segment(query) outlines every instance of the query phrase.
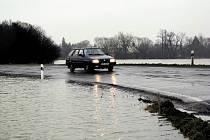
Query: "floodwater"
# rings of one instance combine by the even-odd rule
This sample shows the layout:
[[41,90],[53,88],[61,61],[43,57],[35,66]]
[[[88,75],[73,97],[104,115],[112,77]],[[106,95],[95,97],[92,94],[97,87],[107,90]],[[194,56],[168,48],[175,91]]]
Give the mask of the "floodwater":
[[[74,82],[80,82],[88,84],[96,82],[105,85],[110,84],[127,89],[134,89],[147,91],[152,93],[175,97],[181,99],[186,102],[192,102],[205,101],[210,103],[210,93],[209,95],[210,87],[210,68],[194,68],[168,67],[130,66],[118,66],[114,67],[114,72],[109,73],[106,69],[104,70],[98,70],[93,73],[87,73],[82,69],[76,69],[74,73],[70,73],[68,68],[64,65],[44,65],[45,73],[45,77],[52,79],[63,79]],[[35,77],[40,78],[40,65],[0,65],[0,75],[15,75],[20,76]]]
[[[173,64],[184,65],[182,64],[190,65],[191,63],[191,59],[117,59],[116,63],[119,64]],[[197,65],[210,65],[210,59],[194,59],[194,64]],[[53,63],[55,64],[65,64],[65,60],[58,60]]]
[[[190,65],[191,63],[191,59],[124,59],[120,60],[117,60],[117,63],[120,64],[176,64],[181,65],[185,64]],[[210,59],[194,59],[194,64],[197,65],[210,65]]]
[[35,77],[21,77],[21,75],[11,76],[0,76],[0,139],[3,140],[13,139],[11,140],[41,139],[45,140],[49,139],[70,140],[96,140],[101,139],[108,140],[137,140],[135,139],[149,140],[153,139],[160,140],[181,140],[185,138],[179,132],[179,130],[174,129],[166,119],[160,117],[155,114],[148,113],[144,109],[146,105],[137,100],[139,96],[131,92],[125,91],[110,86],[101,86],[97,84],[87,85],[73,83],[64,78],[50,78],[43,80],[41,80]]

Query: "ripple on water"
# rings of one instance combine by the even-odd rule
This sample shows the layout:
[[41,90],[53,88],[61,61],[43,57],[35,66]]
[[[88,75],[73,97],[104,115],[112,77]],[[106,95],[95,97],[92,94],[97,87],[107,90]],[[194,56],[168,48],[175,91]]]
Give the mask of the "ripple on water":
[[103,89],[96,85],[90,86],[79,85],[65,82],[65,80],[42,80],[26,78],[18,78],[0,77],[0,93],[9,93],[7,94],[0,94],[0,138],[7,139],[86,139],[160,139],[158,140],[167,139],[184,139],[178,130],[174,129],[169,122],[167,122],[164,118],[160,118],[155,114],[150,114],[144,110],[145,104],[138,102],[138,96],[128,92],[117,89],[113,87],[107,88],[103,88]]

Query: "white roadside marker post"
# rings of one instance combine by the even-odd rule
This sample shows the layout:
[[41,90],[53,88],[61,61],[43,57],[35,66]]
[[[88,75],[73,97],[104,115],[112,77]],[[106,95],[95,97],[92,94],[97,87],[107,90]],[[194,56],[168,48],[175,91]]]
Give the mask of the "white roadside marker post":
[[41,79],[44,79],[44,66],[45,65],[41,64]]
[[191,66],[195,65],[194,64],[194,50],[191,50]]

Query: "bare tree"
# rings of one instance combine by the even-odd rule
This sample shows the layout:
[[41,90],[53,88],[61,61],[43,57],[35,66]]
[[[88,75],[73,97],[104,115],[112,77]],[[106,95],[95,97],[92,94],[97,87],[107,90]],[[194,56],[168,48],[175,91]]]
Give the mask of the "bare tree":
[[112,56],[116,56],[118,51],[118,43],[116,38],[114,37],[107,38],[103,37],[98,37],[94,39],[94,42],[95,46],[96,46],[102,49],[107,53],[111,54]]
[[151,47],[153,46],[153,42],[148,38],[143,38],[135,37],[134,40],[134,47],[135,47],[134,51],[137,56],[135,57],[140,58],[146,59],[144,58],[149,58],[150,56],[149,52]]
[[167,58],[174,58],[175,57],[174,54],[174,41],[175,33],[173,32],[168,32],[167,35],[167,44],[168,44],[166,48],[167,50]]
[[118,48],[121,48],[122,49],[121,54],[122,54],[121,56],[123,59],[123,57],[128,55],[128,52],[130,48],[131,50],[133,40],[133,36],[130,34],[125,34],[121,32],[120,31],[116,37],[118,42]]
[[165,58],[165,51],[168,46],[167,41],[167,30],[163,29],[161,29],[158,35],[158,39],[160,40],[161,44],[161,54],[162,58]]
[[175,35],[175,49],[176,57],[181,58],[185,57],[184,56],[184,53],[183,46],[185,35],[184,33],[178,33],[176,34]]

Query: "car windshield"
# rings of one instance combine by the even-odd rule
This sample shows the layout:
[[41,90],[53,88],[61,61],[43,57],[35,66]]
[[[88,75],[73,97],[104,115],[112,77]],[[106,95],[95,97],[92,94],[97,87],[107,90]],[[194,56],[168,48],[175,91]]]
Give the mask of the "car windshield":
[[86,55],[104,55],[104,53],[101,49],[97,49],[93,48],[94,49],[85,49],[84,51]]

